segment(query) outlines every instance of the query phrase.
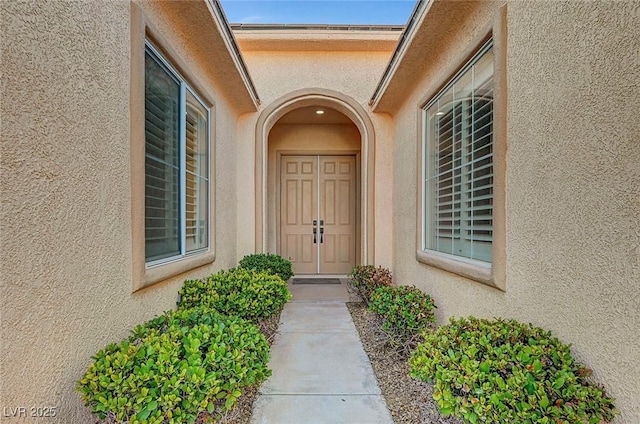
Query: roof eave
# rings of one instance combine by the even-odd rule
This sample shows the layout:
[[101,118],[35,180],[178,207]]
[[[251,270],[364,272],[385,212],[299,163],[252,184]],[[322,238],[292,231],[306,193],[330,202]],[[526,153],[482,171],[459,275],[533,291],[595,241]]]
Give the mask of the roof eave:
[[401,35],[396,48],[369,102],[371,109],[375,112],[397,70],[412,42],[417,30],[421,25],[431,6],[435,0],[418,0],[404,30]]
[[261,102],[256,88],[250,75],[230,26],[221,5],[218,0],[205,0],[213,18],[218,31],[221,35],[237,71],[245,86],[253,104],[255,109],[257,110]]

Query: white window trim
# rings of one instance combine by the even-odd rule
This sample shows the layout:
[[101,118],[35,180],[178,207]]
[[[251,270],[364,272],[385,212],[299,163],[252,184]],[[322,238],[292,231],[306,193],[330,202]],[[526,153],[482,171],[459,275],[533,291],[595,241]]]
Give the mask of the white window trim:
[[180,153],[180,254],[152,261],[145,261],[145,268],[150,269],[180,261],[190,257],[210,253],[212,240],[211,233],[211,205],[212,185],[210,175],[207,179],[207,214],[206,219],[209,224],[207,227],[207,247],[187,252],[186,246],[186,150],[184,147],[186,136],[186,94],[188,90],[207,112],[207,151],[209,156],[207,159],[207,167],[210,174],[212,169],[211,158],[212,145],[211,138],[211,112],[210,108],[195,91],[187,83],[184,77],[169,63],[161,52],[147,39],[145,39],[145,54],[147,49],[150,50],[155,60],[159,60],[180,84],[180,116],[181,116],[179,133]]

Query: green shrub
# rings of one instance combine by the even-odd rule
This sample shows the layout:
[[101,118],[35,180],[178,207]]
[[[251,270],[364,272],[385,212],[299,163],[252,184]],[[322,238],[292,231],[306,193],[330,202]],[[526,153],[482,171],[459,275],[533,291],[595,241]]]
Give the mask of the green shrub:
[[202,306],[216,310],[222,314],[238,316],[256,322],[281,311],[285,304],[291,297],[286,283],[279,277],[273,274],[240,268],[227,271],[222,271],[203,280],[186,280],[180,291],[179,308],[190,308]]
[[292,265],[291,261],[283,258],[276,254],[252,254],[244,257],[240,260],[239,265],[240,268],[249,269],[253,269],[257,271],[265,271],[279,276],[285,282],[294,275],[292,271]]
[[587,423],[591,424],[611,420],[615,417],[614,401],[606,395],[604,389],[588,381],[590,371],[576,362],[571,355],[570,346],[563,344],[549,332],[511,320],[482,320],[471,317],[457,320],[451,319],[450,323],[425,336],[425,341],[417,347],[410,360],[411,375],[422,380],[435,381],[434,396],[443,415],[456,415],[462,417],[469,423]]
[[374,265],[356,265],[352,270],[350,274],[350,282],[351,286],[362,300],[368,305],[372,291],[379,287],[388,286],[392,286],[392,274],[389,270],[380,266],[376,268]]
[[389,332],[394,336],[399,338],[400,342],[404,342],[420,333],[433,324],[436,320],[433,310],[435,306],[431,297],[414,286],[388,286],[376,288],[370,298],[369,309],[380,315],[384,318],[383,329]]
[[264,337],[255,325],[236,317],[228,317],[201,308],[167,313],[135,329],[131,337],[117,344],[111,344],[97,353],[83,378],[77,382],[77,388],[86,405],[102,419],[112,423],[194,423],[200,414],[219,414],[231,409],[241,395],[244,387],[257,386],[270,375],[267,365],[269,358],[269,347]]

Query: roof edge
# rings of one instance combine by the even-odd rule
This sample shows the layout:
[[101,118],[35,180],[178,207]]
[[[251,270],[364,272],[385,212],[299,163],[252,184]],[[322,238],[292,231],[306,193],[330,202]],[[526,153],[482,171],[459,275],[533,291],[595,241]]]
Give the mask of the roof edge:
[[403,31],[406,25],[364,25],[342,24],[264,24],[242,23],[231,23],[229,25],[231,29],[235,31],[250,30],[308,30],[317,31],[321,30],[350,31]]
[[257,109],[261,102],[256,88],[250,75],[235,38],[233,32],[222,7],[219,0],[207,0],[206,2],[210,9],[227,48],[231,54],[232,59],[243,81],[256,108]]
[[420,23],[424,18],[427,12],[435,0],[418,0],[401,36],[397,46],[370,100],[369,105],[373,111],[375,110],[398,66],[402,60],[415,34],[416,30],[420,27]]

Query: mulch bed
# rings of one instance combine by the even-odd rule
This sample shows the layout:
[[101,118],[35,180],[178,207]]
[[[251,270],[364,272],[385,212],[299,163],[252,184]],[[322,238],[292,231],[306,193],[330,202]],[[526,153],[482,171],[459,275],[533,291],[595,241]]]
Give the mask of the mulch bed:
[[409,368],[408,361],[387,345],[387,337],[381,328],[381,322],[376,314],[368,310],[364,303],[349,302],[347,306],[357,329],[365,351],[369,357],[380,387],[395,424],[463,424],[462,420],[452,417],[444,417],[440,414],[436,403],[432,397],[433,392],[432,385],[409,377]]

